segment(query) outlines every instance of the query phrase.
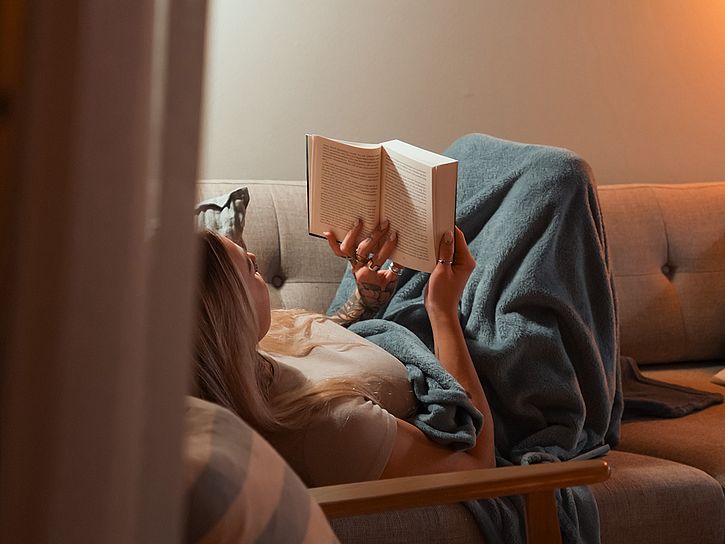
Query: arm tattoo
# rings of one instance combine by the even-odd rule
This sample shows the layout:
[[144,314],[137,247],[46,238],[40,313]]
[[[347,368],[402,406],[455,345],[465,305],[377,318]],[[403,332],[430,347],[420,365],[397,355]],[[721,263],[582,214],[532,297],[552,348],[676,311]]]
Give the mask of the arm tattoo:
[[349,298],[337,311],[331,318],[335,322],[345,327],[346,327],[357,321],[361,320],[366,312],[366,308],[363,306],[358,289],[356,289]]
[[374,309],[375,313],[388,303],[394,293],[397,282],[391,282],[384,288],[382,288],[378,285],[363,282],[359,288],[359,292],[362,303],[366,308]]
[[348,326],[357,321],[373,318],[379,311],[384,306],[390,301],[395,289],[395,282],[392,282],[384,288],[374,284],[367,283],[363,283],[355,290],[346,303],[342,305],[338,311],[330,318],[334,321],[343,326]]

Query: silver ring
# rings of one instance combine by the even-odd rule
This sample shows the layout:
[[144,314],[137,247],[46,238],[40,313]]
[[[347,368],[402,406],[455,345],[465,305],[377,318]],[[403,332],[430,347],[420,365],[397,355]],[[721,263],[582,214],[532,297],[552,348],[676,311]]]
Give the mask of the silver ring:
[[399,276],[401,275],[404,269],[405,268],[395,266],[394,264],[391,264],[389,270],[390,270],[394,273]]
[[380,265],[375,264],[372,259],[367,262],[367,266],[371,271],[376,272],[380,269]]
[[438,258],[437,263],[446,264],[453,264],[453,261],[443,259],[439,259]]

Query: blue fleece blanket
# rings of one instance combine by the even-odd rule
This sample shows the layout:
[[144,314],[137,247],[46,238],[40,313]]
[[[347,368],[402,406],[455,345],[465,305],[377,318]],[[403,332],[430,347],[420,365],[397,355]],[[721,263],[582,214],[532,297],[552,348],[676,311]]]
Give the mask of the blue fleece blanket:
[[[454,143],[444,154],[458,160],[457,221],[478,263],[463,293],[459,315],[469,349],[492,410],[498,465],[568,460],[617,441],[622,407],[615,300],[604,229],[596,192],[588,165],[567,150],[514,143],[478,134],[465,136]],[[376,319],[354,324],[351,329],[386,349],[405,363],[422,407],[412,422],[434,439],[462,448],[470,444],[470,435],[480,429],[480,415],[460,396],[461,387],[444,372],[433,355],[432,331],[423,304],[423,290],[429,274],[404,271],[396,295]],[[557,497],[564,542],[598,542],[597,505],[586,487],[561,491]],[[490,541],[523,542],[522,500],[515,498],[503,498],[470,505]],[[329,311],[333,312],[346,301],[355,286],[348,269]]]

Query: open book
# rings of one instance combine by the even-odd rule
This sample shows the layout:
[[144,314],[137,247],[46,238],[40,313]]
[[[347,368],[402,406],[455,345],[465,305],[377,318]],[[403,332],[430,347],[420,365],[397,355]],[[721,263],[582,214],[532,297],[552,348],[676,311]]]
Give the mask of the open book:
[[320,236],[326,231],[332,231],[340,242],[359,217],[363,220],[363,229],[359,241],[367,237],[377,224],[387,219],[390,223],[390,232],[396,231],[398,236],[397,247],[390,258],[404,267],[431,273],[437,263],[439,243],[443,235],[454,229],[457,173],[457,161],[397,140],[376,144],[350,143],[314,135],[307,135],[308,228],[310,234]]

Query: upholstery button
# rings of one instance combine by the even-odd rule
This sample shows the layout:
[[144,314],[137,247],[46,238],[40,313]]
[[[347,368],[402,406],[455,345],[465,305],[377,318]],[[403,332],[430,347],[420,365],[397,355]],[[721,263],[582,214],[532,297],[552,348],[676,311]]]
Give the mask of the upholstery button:
[[285,283],[285,279],[280,276],[276,275],[271,278],[271,284],[276,288],[281,288],[284,283]]
[[661,269],[663,274],[668,277],[672,275],[673,269],[670,265],[666,264],[664,265],[663,265]]

